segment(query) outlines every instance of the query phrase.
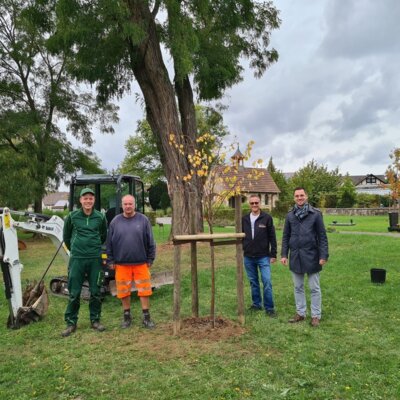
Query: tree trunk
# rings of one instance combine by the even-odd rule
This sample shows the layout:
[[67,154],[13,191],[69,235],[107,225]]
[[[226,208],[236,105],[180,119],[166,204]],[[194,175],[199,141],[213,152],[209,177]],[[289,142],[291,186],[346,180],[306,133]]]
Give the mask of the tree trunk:
[[[157,140],[165,174],[169,184],[169,192],[172,204],[174,195],[182,196],[182,208],[179,213],[174,214],[173,224],[178,224],[179,233],[189,233],[189,208],[193,207],[197,210],[201,210],[201,182],[196,178],[186,182],[182,179],[191,172],[187,157],[196,142],[187,138],[183,133],[175,97],[175,92],[168,75],[162,56],[155,23],[146,2],[138,0],[127,0],[132,22],[142,27],[145,32],[145,38],[140,45],[130,44],[130,59],[132,70],[143,94],[146,106],[147,119]],[[195,204],[189,204],[189,191],[196,192]],[[198,216],[198,230],[202,231],[202,212]],[[170,144],[170,135],[174,135],[175,146]],[[185,97],[184,103],[188,101],[189,97]],[[190,124],[190,132],[194,128]],[[146,21],[145,27],[142,21]],[[186,104],[190,109],[190,104]]]
[[[181,79],[176,76],[175,79],[175,90],[178,100],[179,111],[181,118],[180,118],[185,146],[190,153],[194,155],[194,151],[197,147],[197,128],[195,108],[193,97],[193,92],[188,75]],[[194,208],[198,214],[196,217],[196,232],[203,232],[203,208],[201,204],[201,199],[203,199],[203,193],[204,191],[200,176],[194,175],[192,177],[192,185],[191,190],[196,193],[196,199],[200,199],[200,204]]]

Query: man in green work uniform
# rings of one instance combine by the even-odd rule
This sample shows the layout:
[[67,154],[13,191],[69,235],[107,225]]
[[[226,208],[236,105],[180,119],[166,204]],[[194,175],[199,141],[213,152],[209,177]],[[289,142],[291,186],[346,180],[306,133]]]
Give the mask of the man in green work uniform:
[[67,217],[64,225],[63,238],[66,246],[70,251],[70,260],[68,270],[68,279],[69,301],[65,314],[66,328],[61,334],[64,338],[76,331],[80,304],[80,299],[81,291],[85,278],[89,281],[90,297],[89,304],[91,327],[95,330],[100,332],[106,329],[100,322],[101,310],[100,284],[102,271],[101,260],[101,247],[107,236],[107,225],[105,215],[94,209],[95,195],[94,191],[89,188],[83,188],[80,193],[80,198],[81,208],[70,213]]

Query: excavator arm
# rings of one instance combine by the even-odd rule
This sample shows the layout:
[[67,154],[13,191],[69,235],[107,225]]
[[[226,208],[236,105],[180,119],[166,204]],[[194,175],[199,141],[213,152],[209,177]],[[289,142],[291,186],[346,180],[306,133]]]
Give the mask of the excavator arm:
[[[13,211],[7,208],[4,208],[0,210],[0,259],[4,282],[6,298],[9,302],[10,316],[8,325],[15,328],[18,324],[17,317],[20,311],[23,307],[23,295],[21,283],[21,273],[24,265],[19,260],[18,240],[17,229],[21,229],[25,231],[42,234],[48,236],[67,261],[69,258],[69,251],[63,243],[62,235],[64,223],[62,219],[57,216],[49,217],[45,215],[26,212]],[[27,217],[27,221],[16,221],[12,218],[12,214]]]

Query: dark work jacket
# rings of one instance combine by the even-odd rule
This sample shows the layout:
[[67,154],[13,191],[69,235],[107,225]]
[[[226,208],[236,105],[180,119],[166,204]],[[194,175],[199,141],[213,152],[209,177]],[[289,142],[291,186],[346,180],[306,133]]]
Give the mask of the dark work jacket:
[[251,257],[264,257],[266,256],[276,258],[277,254],[277,244],[275,230],[272,217],[266,213],[261,211],[260,216],[256,219],[255,224],[254,239],[252,239],[251,225],[250,218],[250,213],[242,218],[242,232],[246,235],[243,241],[244,256]]
[[328,242],[321,212],[315,208],[309,205],[309,211],[307,216],[301,221],[296,217],[293,210],[288,213],[286,217],[283,234],[281,256],[287,258],[290,251],[290,261],[289,259],[290,270],[296,273],[315,273],[323,270],[318,260],[323,259],[328,260]]

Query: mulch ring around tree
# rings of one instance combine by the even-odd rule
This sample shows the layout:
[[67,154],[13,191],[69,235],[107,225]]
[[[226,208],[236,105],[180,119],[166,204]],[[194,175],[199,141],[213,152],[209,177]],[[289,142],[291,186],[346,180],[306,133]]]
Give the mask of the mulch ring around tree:
[[215,317],[214,329],[212,326],[212,318],[208,316],[206,317],[194,317],[183,319],[181,322],[181,328],[178,334],[179,337],[187,339],[201,340],[204,339],[217,341],[242,335],[247,331],[239,323],[220,317],[221,316]]

